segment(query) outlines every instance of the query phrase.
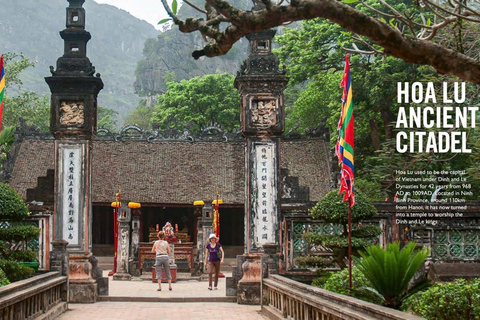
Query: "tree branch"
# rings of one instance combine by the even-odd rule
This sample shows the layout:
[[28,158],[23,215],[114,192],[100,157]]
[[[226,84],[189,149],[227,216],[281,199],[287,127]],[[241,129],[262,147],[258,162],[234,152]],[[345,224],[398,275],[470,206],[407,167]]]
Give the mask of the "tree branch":
[[202,9],[194,4],[187,0],[184,0],[182,1],[196,10],[202,13],[206,14],[207,12],[207,11]]
[[[161,1],[182,32],[192,32],[196,30],[206,33],[212,40],[201,50],[196,51],[192,54],[195,59],[204,56],[212,57],[226,54],[235,42],[248,34],[261,31],[281,25],[286,22],[320,18],[327,19],[339,25],[345,29],[370,39],[373,43],[383,47],[385,54],[402,59],[407,62],[412,63],[429,65],[435,68],[438,72],[452,74],[463,80],[478,84],[480,84],[480,62],[473,59],[459,52],[428,40],[414,39],[406,36],[386,23],[379,20],[336,0],[297,0],[282,6],[272,4],[269,10],[251,11],[243,11],[234,7],[224,0],[205,0],[220,13],[226,18],[222,21],[228,21],[232,24],[223,31],[213,30],[201,19],[189,19],[182,21],[172,15],[165,5],[166,0]],[[464,19],[466,17],[455,13],[456,17]],[[426,3],[433,5],[430,0],[422,0]]]

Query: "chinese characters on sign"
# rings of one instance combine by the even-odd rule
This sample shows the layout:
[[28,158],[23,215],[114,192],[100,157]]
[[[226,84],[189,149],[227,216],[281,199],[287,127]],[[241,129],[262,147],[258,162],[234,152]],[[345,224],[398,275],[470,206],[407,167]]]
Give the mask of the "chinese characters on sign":
[[80,204],[79,200],[81,171],[81,150],[78,148],[62,148],[62,179],[63,189],[62,196],[63,234],[63,239],[68,241],[69,245],[79,245],[79,209]]
[[257,247],[261,246],[266,243],[271,243],[275,242],[275,231],[274,229],[277,219],[275,211],[277,192],[275,182],[275,145],[262,143],[255,146],[256,162],[256,178],[257,194],[255,206],[256,211],[255,222],[255,241]]

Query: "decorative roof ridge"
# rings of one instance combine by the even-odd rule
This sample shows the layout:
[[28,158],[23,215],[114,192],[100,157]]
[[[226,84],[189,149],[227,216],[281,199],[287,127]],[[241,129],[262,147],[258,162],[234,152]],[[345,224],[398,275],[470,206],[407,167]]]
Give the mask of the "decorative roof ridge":
[[[242,142],[244,139],[240,132],[227,132],[219,127],[213,126],[206,127],[199,133],[191,133],[187,130],[182,131],[175,129],[171,129],[147,131],[136,125],[127,125],[121,128],[119,132],[111,132],[107,129],[102,128],[97,130],[97,136],[93,139],[96,141],[133,141],[156,142],[164,142],[168,141],[173,142]],[[15,141],[20,143],[24,139],[47,140],[54,140],[54,136],[50,133],[41,132],[36,126],[27,125],[22,118],[15,134]],[[308,129],[302,135],[293,129],[288,133],[281,136],[282,140],[287,141],[304,140],[320,138],[329,142],[329,133],[323,125],[316,128]]]

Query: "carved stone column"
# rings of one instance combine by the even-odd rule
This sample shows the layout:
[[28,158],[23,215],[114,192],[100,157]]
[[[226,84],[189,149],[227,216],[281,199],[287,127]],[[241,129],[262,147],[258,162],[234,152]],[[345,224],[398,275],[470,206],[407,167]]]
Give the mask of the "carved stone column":
[[118,236],[117,265],[117,272],[113,276],[113,280],[131,280],[131,276],[129,273],[129,258],[130,236],[130,232],[131,210],[128,206],[128,201],[123,201],[121,207],[119,208],[118,223],[119,221]]
[[208,240],[207,238],[213,231],[213,208],[210,200],[207,199],[204,203],[202,210],[202,215],[198,222],[197,235],[197,256],[195,262],[195,269],[193,273],[195,275],[201,275],[204,270],[205,252],[205,248]]
[[271,52],[272,40],[275,30],[268,30],[247,36],[250,43],[250,55],[244,63],[235,80],[235,85],[241,96],[241,129],[246,141],[246,158],[245,175],[246,179],[245,226],[245,253],[261,252],[263,244],[272,243],[279,244],[280,193],[279,186],[280,174],[279,157],[280,137],[284,130],[284,110],[283,91],[288,81],[284,74],[278,67],[279,61]]
[[[283,92],[288,81],[285,75],[285,71],[279,69],[279,61],[271,52],[273,38],[276,30],[267,30],[246,36],[250,43],[250,54],[239,71],[235,80],[235,85],[241,96],[241,128],[245,141],[245,176],[246,180],[245,193],[245,254],[247,258],[242,265],[242,278],[238,281],[237,290],[237,302],[245,304],[260,304],[260,285],[262,272],[261,257],[266,245],[270,251],[279,252],[280,200],[280,138],[284,130],[284,101]],[[254,10],[260,10],[264,5],[259,1],[254,1]],[[227,284],[235,284],[235,280],[227,279]],[[240,276],[239,272],[235,272],[236,276]]]
[[94,77],[95,69],[86,55],[86,47],[91,35],[85,29],[85,11],[82,7],[84,0],[68,0],[69,5],[66,11],[66,29],[59,33],[64,41],[64,55],[57,60],[57,68],[50,67],[52,76],[45,78],[51,92],[50,130],[55,137],[55,189],[54,226],[53,230],[55,240],[62,239],[68,241],[67,249],[71,254],[69,261],[70,265],[70,302],[95,302],[97,297],[96,282],[92,277],[91,272],[92,267],[89,261],[91,254],[92,228],[91,177],[91,139],[96,134],[97,116],[97,95],[103,87],[103,83],[98,74]]
[[140,235],[139,231],[140,227],[140,219],[141,213],[139,209],[135,209],[133,213],[132,220],[132,235],[130,252],[129,267],[130,274],[133,276],[138,277],[141,275],[138,266],[138,252],[140,240]]

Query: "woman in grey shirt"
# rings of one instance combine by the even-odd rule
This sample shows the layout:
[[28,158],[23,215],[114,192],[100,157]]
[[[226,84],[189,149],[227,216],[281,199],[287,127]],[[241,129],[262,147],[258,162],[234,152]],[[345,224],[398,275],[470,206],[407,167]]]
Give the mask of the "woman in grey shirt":
[[162,269],[162,265],[164,270],[167,281],[169,285],[169,290],[172,291],[171,281],[172,277],[171,276],[169,264],[169,256],[168,256],[171,252],[168,242],[163,239],[165,239],[165,235],[163,231],[160,231],[157,236],[159,240],[155,241],[151,251],[152,253],[156,253],[156,261],[155,265],[156,277],[158,283],[158,287],[157,291],[161,291]]

